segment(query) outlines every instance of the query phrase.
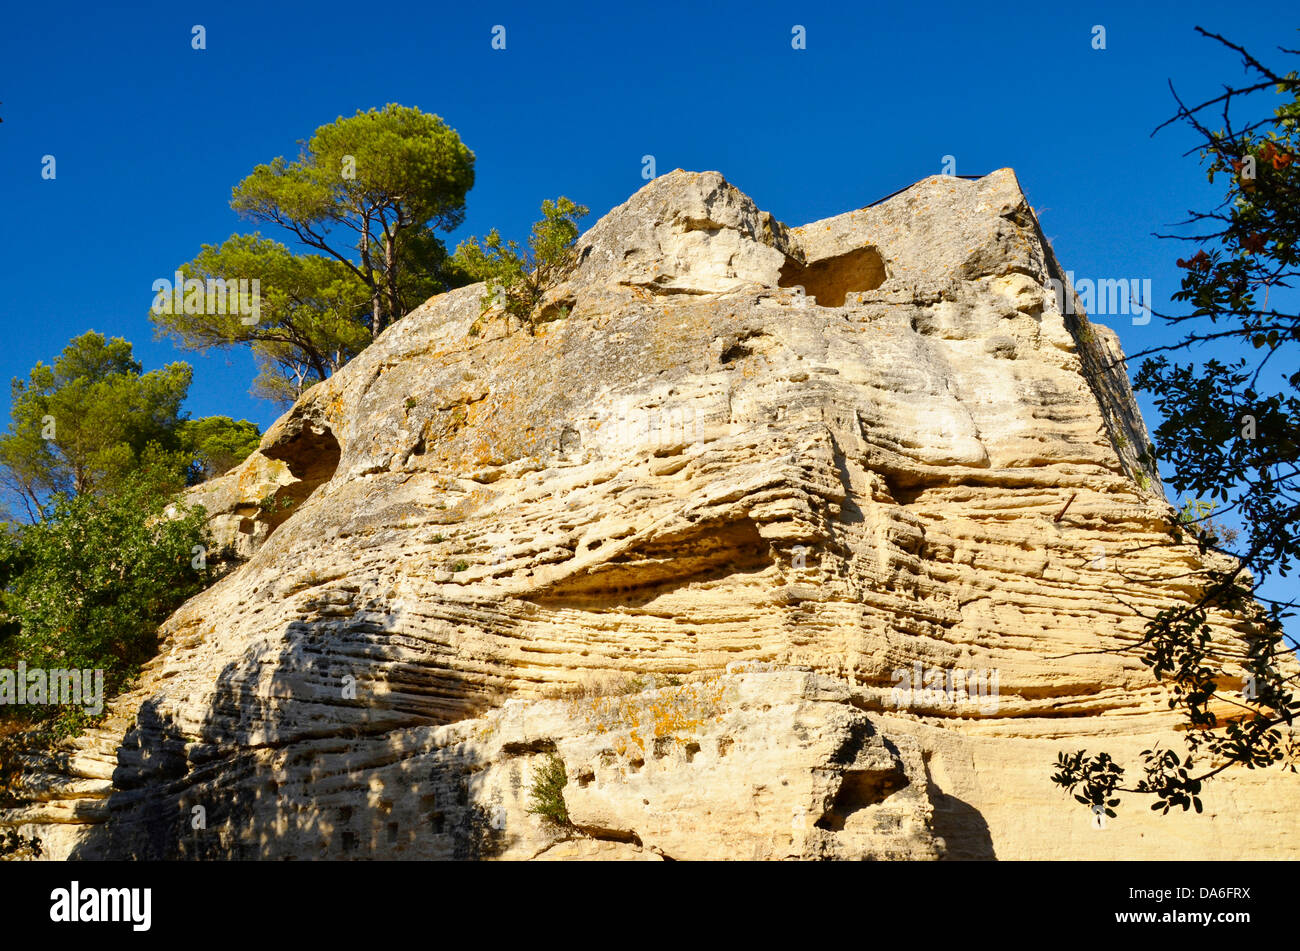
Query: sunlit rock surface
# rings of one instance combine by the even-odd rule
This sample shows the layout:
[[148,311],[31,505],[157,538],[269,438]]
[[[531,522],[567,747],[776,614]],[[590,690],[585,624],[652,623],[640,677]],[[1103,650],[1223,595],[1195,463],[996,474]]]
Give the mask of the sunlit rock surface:
[[[571,279],[548,293],[536,335],[493,314],[476,334],[481,285],[432,298],[296,404],[241,467],[195,491],[236,569],[169,619],[163,652],[105,725],[27,775],[34,802],[3,817],[41,835],[55,857],[804,858],[1035,858],[1290,857],[1300,851],[1296,776],[1237,770],[1206,785],[1204,815],[1155,817],[1137,800],[1101,829],[1048,779],[1057,751],[1089,748],[1129,758],[1158,742],[1177,743],[1176,722],[1147,671],[1130,655],[1099,652],[1137,638],[1148,614],[1185,598],[1193,554],[1167,545],[1169,506],[1135,454],[1147,441],[1111,331],[1064,312],[1050,282],[1063,276],[1010,169],[974,181],[933,177],[878,205],[788,229],[715,173],[674,172],[652,182],[580,237]],[[564,765],[570,830],[529,812],[534,770],[557,755]]]

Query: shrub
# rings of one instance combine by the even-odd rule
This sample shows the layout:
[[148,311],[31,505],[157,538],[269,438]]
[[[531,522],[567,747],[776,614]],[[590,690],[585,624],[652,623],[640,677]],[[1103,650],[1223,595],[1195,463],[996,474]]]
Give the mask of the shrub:
[[[194,547],[205,544],[203,508],[181,508],[157,473],[145,469],[130,477],[114,495],[55,496],[44,512],[45,520],[27,526],[0,526],[0,666],[11,668],[21,659],[31,668],[103,669],[105,700],[127,687],[144,662],[157,653],[157,627],[174,609],[209,583],[211,570],[195,558]],[[5,705],[0,714],[32,720],[56,719],[71,733],[85,724],[82,708],[39,705],[16,707]],[[171,506],[175,518],[163,514]]]
[[[538,321],[536,309],[546,291],[563,279],[573,263],[573,246],[579,234],[578,221],[588,213],[589,209],[561,196],[555,201],[545,200],[541,208],[544,217],[533,225],[527,249],[523,251],[517,242],[504,240],[496,229],[492,229],[480,245],[478,238],[472,237],[459,245],[453,259],[457,267],[474,280],[487,282],[487,291],[481,300],[481,314],[498,305],[533,329]],[[478,322],[470,328],[471,335],[478,335]],[[567,317],[567,308],[560,308],[560,314]]]
[[532,784],[530,788],[530,806],[528,811],[557,826],[569,827],[571,824],[563,794],[563,789],[567,783],[566,769],[562,759],[557,753],[550,753],[534,771]]

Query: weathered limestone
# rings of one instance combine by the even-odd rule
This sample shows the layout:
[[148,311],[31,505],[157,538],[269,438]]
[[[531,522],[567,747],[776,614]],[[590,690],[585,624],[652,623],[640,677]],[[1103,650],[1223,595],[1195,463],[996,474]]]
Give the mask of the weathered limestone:
[[[1136,802],[1102,829],[1048,781],[1057,750],[1090,748],[1130,757],[1155,742],[1176,743],[1175,722],[1146,670],[1130,655],[1096,653],[1137,637],[1143,622],[1126,604],[1153,611],[1182,599],[1193,554],[1164,544],[1170,508],[1135,453],[1147,440],[1110,331],[1062,311],[1050,284],[1063,276],[1010,170],[976,181],[934,177],[877,206],[788,230],[715,173],[674,172],[652,182],[580,237],[572,277],[549,293],[536,336],[497,317],[473,335],[481,286],[430,299],[287,413],[243,466],[195,491],[243,564],[167,621],[165,650],[104,727],[79,740],[57,764],[32,764],[33,804],[2,817],[41,834],[55,855],[598,858],[1037,858],[1282,857],[1300,850],[1296,776],[1234,772],[1206,786],[1206,815],[1155,817]],[[552,754],[564,761],[573,833],[561,834],[527,810],[533,769]],[[997,694],[927,696],[930,672],[960,670]],[[909,693],[898,672],[927,672]]]

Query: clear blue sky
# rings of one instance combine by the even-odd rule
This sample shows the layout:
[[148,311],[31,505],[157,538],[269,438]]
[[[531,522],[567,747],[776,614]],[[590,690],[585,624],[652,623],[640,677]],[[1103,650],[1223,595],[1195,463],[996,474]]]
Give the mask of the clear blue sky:
[[[1065,266],[1078,276],[1151,278],[1156,305],[1168,309],[1184,247],[1150,235],[1218,199],[1194,159],[1180,157],[1191,141],[1181,129],[1149,135],[1173,110],[1168,79],[1192,102],[1243,76],[1236,57],[1192,32],[1199,24],[1263,54],[1296,42],[1295,4],[1199,2],[1101,3],[802,3],[366,4],[323,1],[314,3],[9,4],[0,27],[0,160],[4,221],[0,245],[0,308],[8,332],[0,360],[0,378],[21,375],[87,328],[130,339],[148,370],[182,357],[196,366],[188,411],[246,417],[265,427],[278,413],[246,393],[255,369],[246,352],[185,356],[153,337],[147,317],[152,283],[195,255],[200,245],[254,229],[228,209],[230,190],[257,163],[298,152],[296,143],[338,116],[395,101],[440,114],[477,154],[477,179],[460,236],[496,228],[523,238],[542,198],[564,193],[601,214],[641,186],[642,155],[654,154],[659,171],[715,169],[792,226],[861,206],[940,169],[943,156],[953,155],[960,175],[1013,166]],[[1157,320],[1144,327],[1105,317],[1131,353],[1170,339]],[[206,27],[207,50],[191,49],[191,26]],[[506,26],[507,50],[491,49],[491,29]],[[807,49],[791,49],[793,25],[806,27]],[[57,179],[41,179],[41,159],[56,156]],[[1106,27],[1106,50],[1092,49],[1093,25]]]

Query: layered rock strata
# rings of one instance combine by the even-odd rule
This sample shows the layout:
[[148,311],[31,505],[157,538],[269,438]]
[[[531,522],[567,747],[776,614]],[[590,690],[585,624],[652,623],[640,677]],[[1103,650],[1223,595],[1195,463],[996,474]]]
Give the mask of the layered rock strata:
[[[55,857],[923,858],[1283,857],[1300,850],[1297,776],[1233,772],[1207,786],[1205,816],[1153,816],[1138,802],[1101,828],[1048,780],[1057,750],[1090,748],[1129,758],[1155,743],[1178,744],[1177,722],[1147,670],[1130,654],[1107,652],[1138,637],[1147,614],[1187,599],[1195,553],[1168,545],[1169,505],[1135,454],[1147,441],[1113,332],[1065,309],[1051,283],[1064,277],[1012,172],[1004,169],[977,181],[928,178],[884,203],[792,229],[714,173],[675,172],[655,180],[581,236],[569,280],[548,292],[535,334],[495,312],[480,320],[481,285],[437,296],[397,323],[341,371],[303,396],[241,467],[195,491],[239,565],[166,622],[164,650],[105,724],[26,775],[34,802],[3,817],[41,835]],[[531,812],[538,768],[559,760],[570,827]]]

